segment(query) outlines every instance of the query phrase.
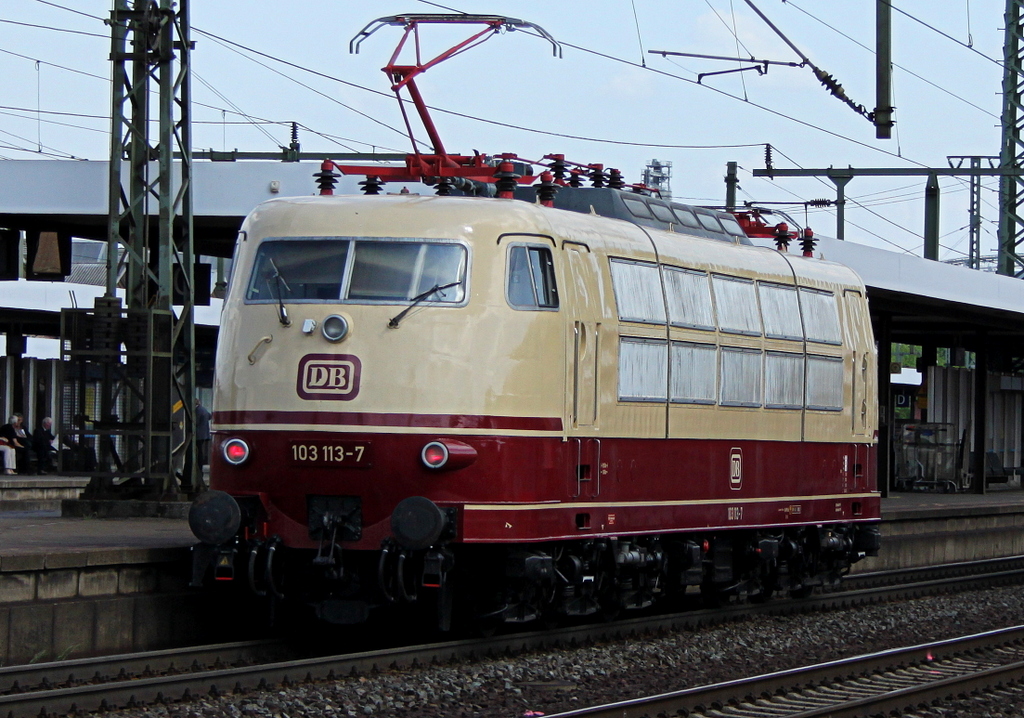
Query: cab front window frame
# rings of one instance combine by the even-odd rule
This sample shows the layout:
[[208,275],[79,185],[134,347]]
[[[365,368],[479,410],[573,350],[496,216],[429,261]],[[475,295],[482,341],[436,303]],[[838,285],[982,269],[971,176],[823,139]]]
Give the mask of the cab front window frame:
[[[449,307],[461,307],[468,303],[471,252],[467,242],[453,239],[341,236],[298,236],[294,237],[266,237],[258,246],[245,287],[243,300],[245,304],[302,303],[355,305],[408,305],[421,294],[436,286],[457,283],[423,299],[418,303]],[[320,253],[304,259],[299,252],[315,250]]]

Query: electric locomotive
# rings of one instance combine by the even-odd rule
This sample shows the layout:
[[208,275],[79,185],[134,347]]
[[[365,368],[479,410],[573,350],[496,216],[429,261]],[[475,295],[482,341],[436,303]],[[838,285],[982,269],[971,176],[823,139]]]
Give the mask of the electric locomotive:
[[602,187],[560,187],[554,201],[465,196],[322,196],[275,199],[259,205],[242,224],[217,349],[210,491],[197,498],[190,520],[196,535],[194,584],[213,579],[244,581],[269,604],[308,608],[325,621],[358,624],[383,607],[427,606],[441,629],[450,628],[453,613],[504,622],[617,612],[696,592],[712,600],[794,594],[835,585],[855,561],[879,551],[879,501],[875,478],[876,364],[864,284],[848,267],[809,256],[753,246],[733,215]]

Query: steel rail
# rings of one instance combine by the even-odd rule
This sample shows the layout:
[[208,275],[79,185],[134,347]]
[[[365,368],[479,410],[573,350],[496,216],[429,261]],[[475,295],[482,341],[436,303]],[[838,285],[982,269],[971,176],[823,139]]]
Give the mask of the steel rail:
[[268,640],[252,640],[236,642],[142,652],[0,667],[0,694],[16,694],[39,686],[71,684],[87,681],[109,680],[110,676],[122,676],[126,678],[178,671],[194,671],[209,667],[281,659],[288,651],[280,641]]
[[[757,696],[786,695],[795,708],[786,714],[780,705],[766,705],[764,715],[783,716],[794,718],[849,717],[887,713],[971,690],[986,690],[1011,680],[1020,680],[1024,669],[1024,660],[992,667],[987,665],[959,676],[945,677],[890,691],[879,689],[875,695],[831,702],[816,696],[811,701],[820,704],[812,708],[804,708],[797,693],[799,687],[829,685],[839,692],[843,688],[839,681],[914,665],[934,665],[940,660],[973,652],[990,651],[1003,646],[1024,645],[1024,626],[1017,626],[943,641],[890,650],[747,678],[549,715],[548,718],[644,718],[648,716],[701,714],[712,711],[719,716],[730,715],[727,706],[752,714],[746,705],[758,702]],[[858,686],[862,693],[871,690],[866,681]]]
[[[826,610],[972,588],[978,585],[1001,585],[1024,582],[1024,569],[1018,569],[852,591],[841,591],[803,599],[730,606],[543,631],[510,634],[484,640],[462,640],[349,654],[279,661],[257,665],[228,668],[220,667],[233,660],[208,656],[227,652],[223,645],[102,658],[94,658],[0,669],[0,679],[10,687],[17,683],[19,692],[0,696],[0,716],[32,718],[47,714],[107,709],[237,691],[261,689],[382,670],[449,661],[468,660],[548,648],[561,648],[722,623],[758,615],[783,615]],[[58,687],[78,675],[95,671],[102,681],[101,669],[119,678],[105,682]],[[158,672],[160,661],[187,671],[176,675],[145,675]],[[205,662],[215,667],[204,672],[197,657],[200,651],[207,651]],[[38,689],[24,689],[31,684]]]

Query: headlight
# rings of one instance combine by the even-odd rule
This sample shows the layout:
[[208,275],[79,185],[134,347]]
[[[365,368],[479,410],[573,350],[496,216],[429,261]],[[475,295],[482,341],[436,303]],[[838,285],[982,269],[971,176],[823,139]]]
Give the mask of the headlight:
[[224,442],[222,446],[222,452],[225,460],[229,463],[236,466],[245,462],[248,458],[250,453],[250,449],[247,443],[241,439],[237,438],[233,438]]
[[448,462],[449,456],[449,451],[445,445],[438,441],[434,441],[425,445],[421,452],[421,459],[425,466],[432,469],[440,469]]
[[322,334],[327,340],[335,343],[343,340],[347,335],[349,331],[349,322],[341,315],[334,314],[327,317],[323,320],[321,327]]
[[420,457],[423,465],[432,470],[441,471],[451,471],[467,467],[477,459],[478,455],[476,449],[469,445],[453,439],[440,439],[429,442],[422,447]]

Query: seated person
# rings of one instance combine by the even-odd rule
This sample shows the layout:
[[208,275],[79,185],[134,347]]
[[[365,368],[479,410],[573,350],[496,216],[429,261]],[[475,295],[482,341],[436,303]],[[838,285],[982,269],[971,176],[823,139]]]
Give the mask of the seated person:
[[9,445],[7,438],[0,436],[0,456],[3,462],[3,473],[9,475],[16,473],[16,454],[14,448]]
[[45,417],[32,436],[32,448],[37,458],[37,469],[40,474],[48,473],[54,469],[54,458],[56,454],[56,449],[53,444],[55,437],[52,431],[53,421],[51,417]]
[[0,427],[0,436],[5,440],[5,444],[9,450],[13,450],[15,462],[13,466],[10,466],[5,463],[5,473],[12,474],[20,466],[23,472],[28,469],[28,446],[20,435],[19,437],[20,417],[16,414],[9,417],[9,422]]

